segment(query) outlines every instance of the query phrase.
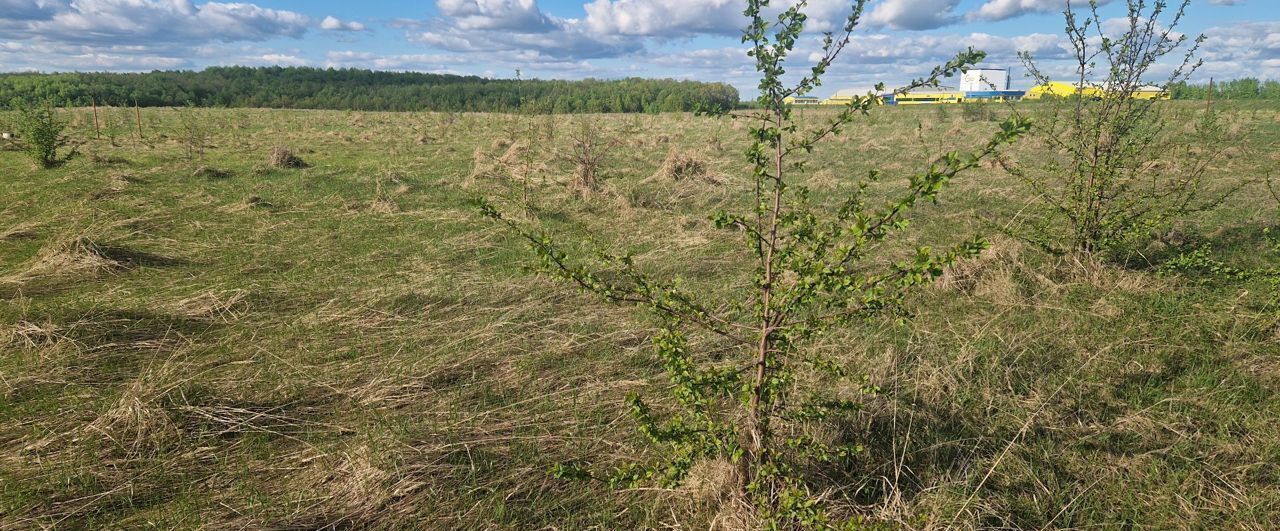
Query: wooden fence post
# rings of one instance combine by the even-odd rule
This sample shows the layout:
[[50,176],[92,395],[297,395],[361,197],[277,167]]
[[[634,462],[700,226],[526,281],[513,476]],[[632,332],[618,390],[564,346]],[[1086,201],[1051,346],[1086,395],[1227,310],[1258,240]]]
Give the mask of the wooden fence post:
[[93,121],[95,132],[95,138],[100,140],[100,132],[99,125],[98,112],[96,104],[96,99],[91,96],[91,102],[93,117]]
[[135,98],[135,118],[137,130],[137,133],[139,140],[143,140],[144,138],[141,120],[140,109],[139,104]]

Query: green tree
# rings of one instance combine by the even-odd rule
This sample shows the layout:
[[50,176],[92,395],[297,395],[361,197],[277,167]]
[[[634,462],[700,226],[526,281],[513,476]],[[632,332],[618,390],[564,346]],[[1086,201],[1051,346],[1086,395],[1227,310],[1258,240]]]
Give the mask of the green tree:
[[[1201,65],[1194,57],[1204,37],[1193,39],[1175,32],[1191,0],[1182,0],[1171,8],[1168,1],[1127,0],[1128,13],[1123,31],[1109,32],[1093,1],[1083,15],[1070,5],[1065,12],[1067,33],[1076,63],[1071,82],[1102,89],[1098,96],[1056,99],[1043,109],[1044,117],[1037,121],[1036,136],[1050,148],[1035,152],[1026,162],[1009,167],[1042,202],[1027,211],[1022,236],[1052,251],[1091,253],[1120,251],[1127,242],[1179,219],[1190,211],[1211,207],[1217,200],[1203,200],[1205,171],[1223,147],[1223,131],[1212,110],[1206,110],[1191,140],[1165,130],[1165,102],[1135,98],[1154,66],[1168,55],[1177,58],[1162,87],[1171,87],[1183,82]],[[1032,75],[1042,83],[1050,81],[1028,53],[1022,57]],[[1180,160],[1173,164],[1162,163],[1175,157]]]
[[[659,458],[600,472],[583,463],[560,465],[553,470],[559,477],[600,479],[618,487],[652,483],[678,485],[699,460],[722,459],[737,463],[741,494],[769,526],[829,526],[835,517],[814,493],[813,479],[804,472],[819,467],[849,468],[861,448],[859,440],[817,439],[814,428],[848,418],[875,388],[838,360],[806,348],[817,337],[834,328],[898,310],[910,291],[935,279],[949,263],[979,253],[987,243],[977,236],[940,253],[923,246],[893,262],[884,245],[908,227],[908,214],[920,203],[935,201],[949,180],[1025,132],[1030,125],[1020,120],[1010,120],[977,152],[944,154],[881,207],[871,206],[865,190],[879,175],[873,172],[832,211],[815,206],[798,178],[821,141],[843,129],[878,103],[876,94],[858,97],[813,130],[801,130],[784,98],[811,92],[845,47],[866,3],[857,0],[839,33],[823,36],[820,57],[794,85],[783,82],[789,57],[805,28],[804,2],[792,5],[776,16],[765,15],[769,0],[749,0],[746,14],[750,21],[744,36],[760,76],[759,111],[736,117],[751,122],[748,159],[753,168],[751,209],[743,213],[717,212],[711,216],[716,227],[743,241],[744,263],[755,281],[716,301],[685,288],[679,279],[662,279],[647,272],[627,254],[600,253],[596,260],[579,260],[550,236],[506,215],[486,201],[483,212],[525,238],[544,270],[606,300],[646,308],[661,325],[652,342],[671,383],[671,412],[636,394],[628,399],[640,431],[663,450]],[[969,50],[902,90],[933,84],[981,60],[985,54]],[[694,349],[691,336],[715,340],[714,352]]]
[[58,153],[59,150],[70,145],[69,137],[62,135],[67,123],[58,118],[54,106],[48,101],[42,104],[26,104],[16,101],[11,105],[19,110],[15,127],[23,150],[38,167],[47,169],[58,165],[75,154],[74,147],[61,158]]

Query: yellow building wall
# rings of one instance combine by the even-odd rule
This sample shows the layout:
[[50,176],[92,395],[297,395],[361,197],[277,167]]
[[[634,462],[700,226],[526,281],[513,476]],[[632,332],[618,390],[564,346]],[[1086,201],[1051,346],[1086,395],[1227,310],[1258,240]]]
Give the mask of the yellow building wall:
[[[1038,99],[1045,96],[1058,97],[1069,97],[1077,94],[1087,97],[1100,98],[1104,96],[1105,92],[1099,88],[1088,86],[1078,89],[1075,85],[1059,82],[1052,82],[1036,86],[1027,91],[1025,98],[1030,99]],[[1163,100],[1172,99],[1168,91],[1152,90],[1139,90],[1132,93],[1133,99],[1152,100],[1158,99]]]
[[899,105],[912,105],[942,103],[959,103],[964,101],[965,92],[939,92],[937,93],[911,94],[903,94],[895,97],[895,103]]
[[816,98],[797,98],[793,96],[789,96],[783,99],[783,103],[791,105],[817,105],[822,102]]

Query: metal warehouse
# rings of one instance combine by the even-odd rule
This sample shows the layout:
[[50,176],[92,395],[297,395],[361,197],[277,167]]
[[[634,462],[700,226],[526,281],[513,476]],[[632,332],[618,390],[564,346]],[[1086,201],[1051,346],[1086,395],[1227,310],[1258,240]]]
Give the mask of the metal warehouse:
[[[890,105],[911,105],[945,103],[974,103],[1008,101],[1049,97],[1079,97],[1099,99],[1107,95],[1108,91],[1101,87],[1089,84],[1076,84],[1060,82],[1045,82],[1026,91],[1011,89],[1010,68],[971,68],[961,72],[959,87],[927,87],[901,93],[878,91],[872,88],[853,88],[840,90],[826,100],[808,96],[786,98],[786,103],[794,105],[847,105],[856,98],[872,94],[879,97],[878,103]],[[1131,95],[1134,99],[1157,100],[1170,100],[1170,93],[1161,87],[1148,85],[1133,90]]]

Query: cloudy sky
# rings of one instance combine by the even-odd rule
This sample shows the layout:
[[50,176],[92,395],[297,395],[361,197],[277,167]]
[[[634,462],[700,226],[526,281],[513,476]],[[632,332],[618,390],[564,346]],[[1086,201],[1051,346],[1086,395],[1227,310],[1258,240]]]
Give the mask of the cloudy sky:
[[[491,77],[513,77],[518,68],[525,77],[564,78],[668,77],[730,82],[749,95],[753,93],[752,70],[740,41],[742,0],[339,0],[259,0],[240,2],[185,0],[0,0],[0,71],[146,71],[158,69],[198,69],[214,65],[305,65],[474,74]],[[1061,12],[1067,0],[872,0],[854,41],[819,95],[844,87],[867,87],[879,81],[892,85],[923,74],[933,65],[969,45],[989,52],[988,66],[1017,68],[1016,51],[1029,50],[1051,65],[1064,56]],[[1248,76],[1280,79],[1280,0],[1194,0],[1182,31],[1206,36],[1201,77],[1230,78]],[[810,26],[816,31],[831,28],[846,16],[849,0],[809,0]],[[1122,17],[1124,0],[1104,1],[1104,17]],[[1015,69],[1015,85],[1026,86],[1020,67]]]

